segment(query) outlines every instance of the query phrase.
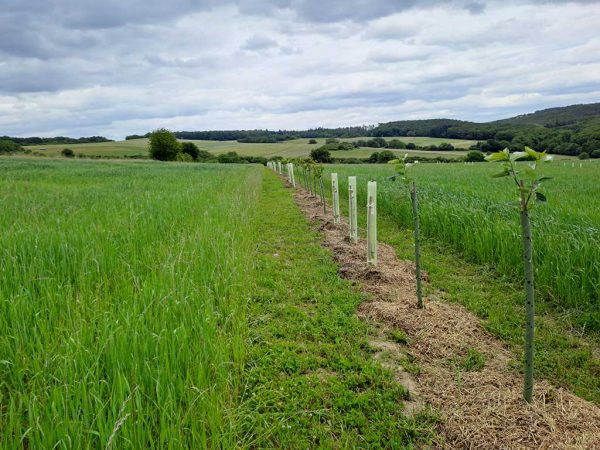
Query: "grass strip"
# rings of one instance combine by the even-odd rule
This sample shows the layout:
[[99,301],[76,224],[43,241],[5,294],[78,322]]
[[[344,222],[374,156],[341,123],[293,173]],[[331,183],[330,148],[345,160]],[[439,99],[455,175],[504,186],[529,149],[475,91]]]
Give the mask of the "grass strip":
[[245,372],[245,386],[239,411],[241,425],[239,445],[259,448],[383,448],[414,448],[429,443],[434,437],[435,416],[428,411],[408,419],[403,414],[403,402],[408,392],[394,380],[393,375],[373,360],[367,338],[370,328],[356,317],[355,310],[364,297],[348,282],[339,278],[336,265],[328,252],[320,246],[318,234],[312,229],[293,201],[290,193],[273,174],[267,173],[263,180],[263,191],[258,207],[257,257],[254,284],[249,305],[249,331]]

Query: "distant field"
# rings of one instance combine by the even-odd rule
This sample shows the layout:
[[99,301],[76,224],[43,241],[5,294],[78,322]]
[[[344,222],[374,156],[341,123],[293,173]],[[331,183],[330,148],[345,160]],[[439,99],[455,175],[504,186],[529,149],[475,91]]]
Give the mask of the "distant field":
[[[325,144],[325,138],[317,139],[317,144],[308,144],[308,139],[297,139],[274,144],[254,143],[240,143],[236,141],[223,141],[191,140],[200,148],[216,155],[233,151],[243,156],[258,156],[269,157],[280,156],[289,158],[308,157],[311,150]],[[27,146],[26,148],[45,155],[58,156],[64,148],[70,148],[77,154],[88,156],[113,156],[117,157],[130,156],[147,156],[148,139],[136,139],[132,140],[102,143],[80,144],[43,145]],[[416,156],[457,158],[465,155],[468,148],[477,142],[470,140],[464,140],[421,137],[397,137],[405,143],[412,142],[419,146],[438,145],[444,142],[450,143],[458,150],[450,151],[396,150],[391,150],[400,156],[407,153]],[[386,149],[368,148],[365,147],[347,151],[335,151],[330,153],[336,158],[366,158],[374,152]],[[355,138],[339,139],[343,141],[368,140],[368,136]],[[557,159],[570,159],[571,157],[557,154]],[[394,138],[385,138],[389,140]]]
[[[250,143],[240,143],[236,141],[216,141],[198,140],[190,141],[197,144],[200,148],[215,154],[219,154],[234,151],[243,156],[258,156],[271,157],[275,156],[290,157],[307,157],[312,149],[316,148],[325,143],[325,139],[317,139],[317,144],[308,144],[308,139],[297,139],[274,144]],[[70,148],[77,154],[89,156],[124,156],[147,155],[148,139],[137,139],[125,141],[85,144],[38,145],[25,147],[35,152],[55,156],[59,155],[64,148]],[[448,142],[458,148],[466,149],[477,141],[445,139],[422,137],[403,137],[398,138],[407,143],[412,142],[418,145],[438,145],[443,142]],[[348,151],[332,152],[332,156],[340,158],[358,157],[362,158],[367,157],[372,153],[382,149],[368,148],[362,148]],[[449,156],[454,157],[463,155],[464,151],[444,152],[433,152],[409,151],[409,153],[422,154],[428,156]],[[341,141],[354,141],[360,139],[366,140],[370,137],[341,139]]]

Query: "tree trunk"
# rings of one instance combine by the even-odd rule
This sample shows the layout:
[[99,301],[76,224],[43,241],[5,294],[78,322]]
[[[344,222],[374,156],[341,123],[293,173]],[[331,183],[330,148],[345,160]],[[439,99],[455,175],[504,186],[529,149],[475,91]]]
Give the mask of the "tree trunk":
[[325,197],[324,192],[324,188],[322,176],[320,177],[319,178],[320,191],[321,197],[321,202],[322,200],[324,214],[328,213],[327,212]]
[[523,242],[523,257],[525,278],[526,300],[525,356],[524,392],[523,390],[524,399],[530,403],[532,400],[534,373],[533,368],[534,364],[533,359],[534,354],[535,306],[534,270],[533,265],[533,248],[529,213],[526,202],[526,194],[521,191],[521,206],[520,217]]
[[424,308],[422,293],[421,264],[420,266],[420,228],[418,208],[418,201],[416,184],[413,181],[411,191],[412,206],[414,225],[415,254],[416,282],[417,304],[418,308]]

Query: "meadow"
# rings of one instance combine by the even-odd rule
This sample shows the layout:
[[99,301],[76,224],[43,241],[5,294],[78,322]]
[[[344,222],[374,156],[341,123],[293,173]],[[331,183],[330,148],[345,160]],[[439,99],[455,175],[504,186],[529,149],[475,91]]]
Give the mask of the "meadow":
[[399,448],[430,444],[435,435],[436,416],[426,411],[414,417],[404,417],[403,402],[409,394],[392,373],[373,360],[367,341],[368,327],[354,313],[365,297],[337,275],[337,267],[279,179],[257,165],[190,164],[143,161],[97,161],[0,157],[0,440],[0,448],[120,448],[253,448],[380,447],[390,444]]
[[[559,310],[585,330],[600,333],[600,250],[600,187],[597,181],[600,171],[598,162],[573,163],[557,161],[543,166],[542,173],[553,178],[545,182],[543,189],[548,199],[548,203],[537,205],[532,213],[537,287],[544,305]],[[510,204],[518,198],[510,179],[495,179],[491,176],[500,170],[500,166],[489,163],[473,164],[424,164],[412,166],[411,173],[419,186],[421,227],[423,235],[448,244],[466,259],[491,266],[499,276],[509,275],[516,279],[522,274],[521,241],[518,214]],[[404,227],[412,227],[412,217],[408,192],[402,183],[391,181],[388,177],[395,171],[391,165],[326,166],[326,171],[339,173],[341,196],[347,195],[347,176],[356,175],[359,181],[359,205],[366,203],[366,180],[378,180],[378,211]]]
[[261,170],[258,166],[164,165],[150,162],[122,163],[1,159],[0,207],[0,448],[136,448],[231,447],[233,443],[230,414],[243,364],[245,327],[244,296],[239,293],[252,267],[253,212],[260,190]]
[[[243,156],[262,156],[267,157],[280,156],[288,158],[308,157],[311,150],[325,144],[325,139],[317,139],[317,144],[308,144],[308,139],[296,139],[272,144],[250,143],[240,143],[236,141],[217,141],[199,140],[189,141],[195,143],[200,149],[208,151],[216,155],[233,151]],[[59,156],[63,148],[70,148],[77,154],[88,156],[147,156],[148,139],[134,139],[125,141],[84,144],[46,145],[26,146],[28,150],[50,156]],[[459,150],[446,152],[436,152],[412,150],[404,151],[416,155],[434,157],[438,156],[455,157],[464,156],[465,152],[476,141],[420,137],[402,137],[401,140],[407,143],[412,142],[420,146],[438,144],[445,142],[451,143]],[[365,158],[374,152],[381,150],[374,148],[361,148],[348,151],[338,151],[332,152],[332,157],[347,158],[354,157]],[[370,138],[352,138],[339,140],[343,141],[351,141]],[[400,155],[400,151],[395,151]]]

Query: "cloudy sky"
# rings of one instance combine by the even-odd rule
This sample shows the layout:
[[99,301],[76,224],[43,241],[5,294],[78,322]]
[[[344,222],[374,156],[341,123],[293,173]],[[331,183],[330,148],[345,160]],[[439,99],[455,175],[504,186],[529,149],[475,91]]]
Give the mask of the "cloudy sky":
[[446,117],[478,121],[491,120],[553,106],[600,101],[600,1],[532,1],[340,0],[59,0],[0,0],[0,136],[102,135],[118,138],[164,126],[176,130],[280,128],[292,129],[369,124],[401,119]]

